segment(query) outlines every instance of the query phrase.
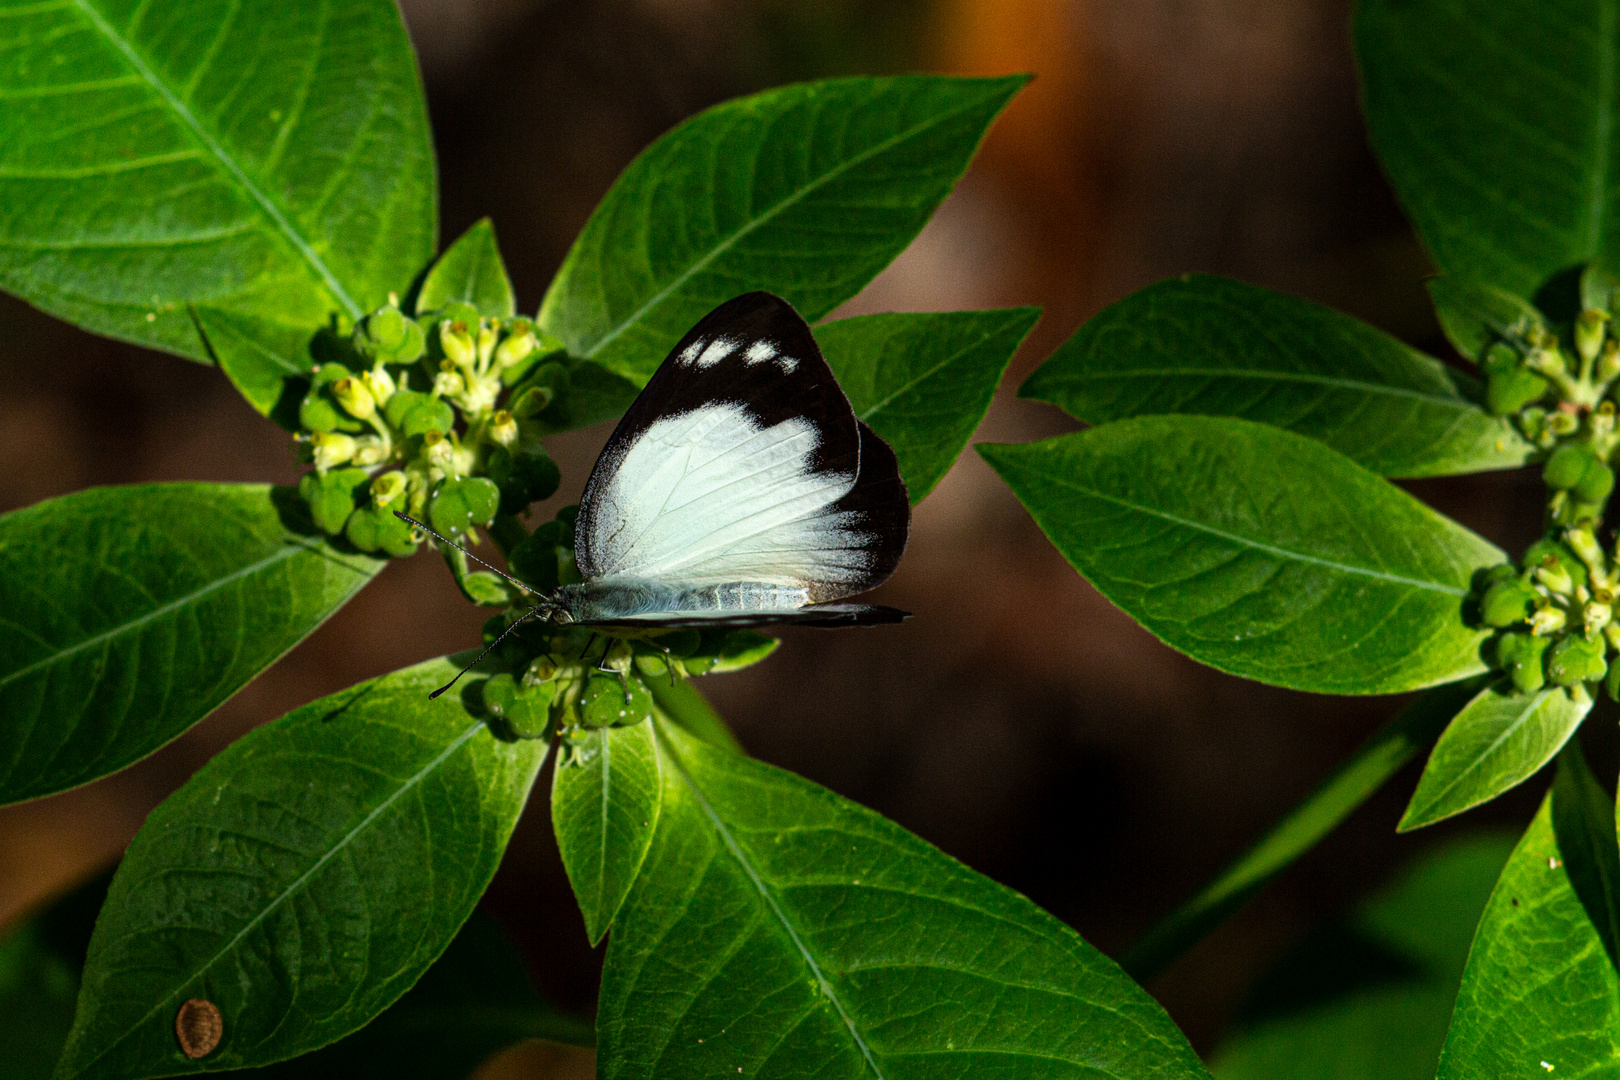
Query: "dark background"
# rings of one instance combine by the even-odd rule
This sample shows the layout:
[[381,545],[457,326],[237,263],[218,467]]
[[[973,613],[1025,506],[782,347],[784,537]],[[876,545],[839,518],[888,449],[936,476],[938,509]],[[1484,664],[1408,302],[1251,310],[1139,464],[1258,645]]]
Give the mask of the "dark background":
[[[1038,77],[994,129],[977,163],[920,239],[841,313],[1041,304],[1047,312],[1018,357],[979,438],[1023,441],[1076,427],[1053,408],[1013,399],[1015,386],[1088,315],[1153,280],[1194,270],[1228,274],[1336,306],[1438,354],[1445,350],[1420,285],[1429,266],[1370,154],[1360,116],[1344,0],[402,0],[422,62],[440,159],[444,240],[486,214],[493,218],[523,310],[532,312],[576,231],[627,160],[679,119],[724,98],[796,79],[863,71],[1035,72]],[[700,682],[752,752],[887,814],[973,867],[1021,890],[1113,955],[1239,852],[1400,706],[1399,699],[1317,698],[1225,677],[1163,648],[1075,576],[971,451],[917,511],[906,561],[876,599],[917,613],[900,628],[787,634],[776,657],[750,671]],[[296,476],[288,436],[249,410],[216,371],[92,337],[0,297],[0,511],[95,484],[187,479],[291,482]],[[399,562],[274,669],[154,759],[83,790],[0,811],[0,925],[116,857],[150,809],[212,754],[253,725],[359,680],[475,643],[485,613],[466,604],[435,558]],[[1148,986],[1206,1052],[1260,970],[1308,927],[1341,910],[1425,845],[1460,830],[1528,821],[1543,780],[1457,823],[1401,839],[1392,830],[1417,774],[1413,766],[1234,920]],[[556,855],[543,796],[522,822],[486,903],[522,940],[542,988],[567,1007],[590,1009],[601,957],[589,949]],[[1422,497],[1515,552],[1535,537],[1541,484],[1531,472],[1408,485]],[[598,428],[552,441],[572,502],[607,431]],[[588,1058],[527,1054],[503,1063],[504,1075],[589,1075]]]

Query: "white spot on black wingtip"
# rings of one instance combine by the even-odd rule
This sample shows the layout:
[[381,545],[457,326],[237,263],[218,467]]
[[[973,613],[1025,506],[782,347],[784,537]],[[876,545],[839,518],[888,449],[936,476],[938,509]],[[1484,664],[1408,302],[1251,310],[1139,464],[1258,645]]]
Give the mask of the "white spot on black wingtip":
[[737,343],[731,339],[722,337],[716,339],[706,347],[694,362],[695,366],[701,369],[710,367],[724,359],[735,351],[737,347]]
[[786,374],[791,374],[797,366],[797,361],[785,352],[781,352],[775,343],[767,340],[759,340],[749,347],[744,354],[745,362],[750,365],[769,361],[773,361]]
[[683,350],[679,356],[679,362],[688,366],[692,365],[697,359],[702,349],[703,343],[701,340],[692,343]]

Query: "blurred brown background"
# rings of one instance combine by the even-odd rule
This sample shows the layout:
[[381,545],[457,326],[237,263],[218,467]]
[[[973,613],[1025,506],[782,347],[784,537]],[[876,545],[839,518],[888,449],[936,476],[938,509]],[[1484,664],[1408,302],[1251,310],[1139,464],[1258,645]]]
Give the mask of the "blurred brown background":
[[[624,163],[670,125],[713,102],[773,84],[831,74],[917,70],[1038,75],[993,131],[979,161],[925,233],[845,313],[1037,304],[1047,309],[978,437],[1022,441],[1075,427],[1054,409],[1013,399],[1020,380],[1089,314],[1155,279],[1194,270],[1228,274],[1337,306],[1435,352],[1444,351],[1420,284],[1428,266],[1366,146],[1348,40],[1349,0],[401,0],[421,57],[439,149],[445,240],[487,213],[493,218],[524,310],[532,311],[573,236]],[[701,683],[753,753],[881,811],[981,871],[1019,889],[1115,954],[1256,837],[1398,707],[1397,700],[1314,698],[1224,677],[1165,649],[1099,597],[1068,568],[971,451],[918,511],[905,564],[878,598],[918,613],[902,628],[790,634],[770,663]],[[90,337],[0,297],[0,510],[96,484],[182,479],[292,482],[296,475],[287,436],[255,415],[212,370]],[[466,605],[434,558],[398,562],[344,611],[218,713],[148,762],[80,791],[0,811],[0,925],[117,856],[150,808],[232,738],[304,701],[420,659],[474,644],[485,613]],[[1400,839],[1392,830],[1416,774],[1411,769],[1250,907],[1149,987],[1206,1052],[1261,968],[1306,928],[1336,912],[1446,830],[1528,820],[1540,782],[1459,824]],[[591,1009],[601,955],[587,949],[539,800],[521,825],[486,905],[521,938],[541,985],[564,1006]],[[1411,485],[1424,498],[1515,551],[1534,537],[1540,481],[1528,474]],[[597,429],[554,440],[571,502],[607,432]],[[507,1062],[507,1075],[552,1075],[556,1059],[533,1051]]]

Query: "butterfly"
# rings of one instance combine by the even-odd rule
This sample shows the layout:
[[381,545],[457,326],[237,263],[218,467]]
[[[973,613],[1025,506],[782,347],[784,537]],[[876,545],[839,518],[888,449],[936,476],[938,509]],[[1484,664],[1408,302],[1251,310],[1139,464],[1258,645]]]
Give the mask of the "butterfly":
[[835,626],[896,622],[909,616],[893,608],[841,601],[873,589],[893,573],[908,541],[909,496],[892,449],[855,414],[805,323],[786,300],[756,291],[723,303],[695,325],[668,355],[614,430],[590,474],[575,521],[575,556],[583,580],[539,597],[527,617],[616,631],[793,624]]

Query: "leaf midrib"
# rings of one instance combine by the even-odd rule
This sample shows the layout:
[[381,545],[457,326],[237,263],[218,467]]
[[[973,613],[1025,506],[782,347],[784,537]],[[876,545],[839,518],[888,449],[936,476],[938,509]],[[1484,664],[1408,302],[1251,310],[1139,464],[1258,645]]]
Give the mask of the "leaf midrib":
[[1447,797],[1467,778],[1474,774],[1513,736],[1537,713],[1552,694],[1563,692],[1544,688],[1534,696],[1529,703],[1497,737],[1473,757],[1466,767],[1455,774],[1424,806],[1424,814],[1431,812],[1435,807],[1445,805]]
[[584,351],[585,359],[593,359],[615,339],[640,321],[672,293],[747,236],[850,169],[937,125],[968,111],[982,103],[982,98],[949,111],[933,115],[925,121],[892,136],[855,155],[797,189],[718,243]]
[[[987,342],[1005,331],[1017,321],[1010,319],[1001,325],[978,335],[964,346],[923,370],[909,377],[903,384],[875,403],[857,414],[860,420],[867,421],[903,395],[952,364],[983,346]],[[1030,309],[1012,309],[1022,313]]]
[[310,552],[314,545],[290,541],[287,546],[256,562],[240,568],[197,589],[135,618],[119,624],[44,657],[25,667],[0,677],[0,690],[19,679],[125,634],[134,632],[155,620],[173,613],[201,600],[212,593],[286,559]]
[[[872,1052],[832,986],[762,877],[743,852],[723,821],[709,803],[672,745],[669,756],[678,774],[721,839],[727,850],[749,878],[813,975],[823,996],[835,1009],[872,1072],[880,1080],[886,1080]],[[667,738],[661,731],[655,729],[655,738],[662,740]]]
[[247,174],[245,170],[225,148],[212,136],[178,94],[163,81],[128,40],[87,0],[71,0],[93,26],[158,94],[195,137],[248,193],[254,202],[322,281],[351,317],[359,318],[364,312],[309,242],[274,202]]
[[1467,589],[1343,563],[1329,559],[1294,551],[1228,532],[1211,525],[1182,518],[1174,514],[1102,492],[1057,476],[1039,474],[1043,481],[1078,492],[1124,508],[1158,518],[1195,531],[1203,532],[1240,545],[1291,560],[1390,583],[1411,586],[1461,598],[1470,595]]
[[1594,120],[1594,146],[1583,240],[1583,254],[1588,259],[1595,258],[1601,249],[1607,207],[1609,179],[1613,155],[1614,97],[1616,72],[1616,13],[1614,0],[1600,0],[1598,5],[1597,111]]
[[368,813],[279,894],[267,904],[207,961],[197,966],[162,999],[93,1057],[71,1075],[82,1075],[155,1016],[165,1011],[185,988],[201,974],[210,970],[277,909],[300,889],[319,871],[406,793],[418,785],[486,726],[482,720],[476,720],[442,751],[399,785],[397,789]]

